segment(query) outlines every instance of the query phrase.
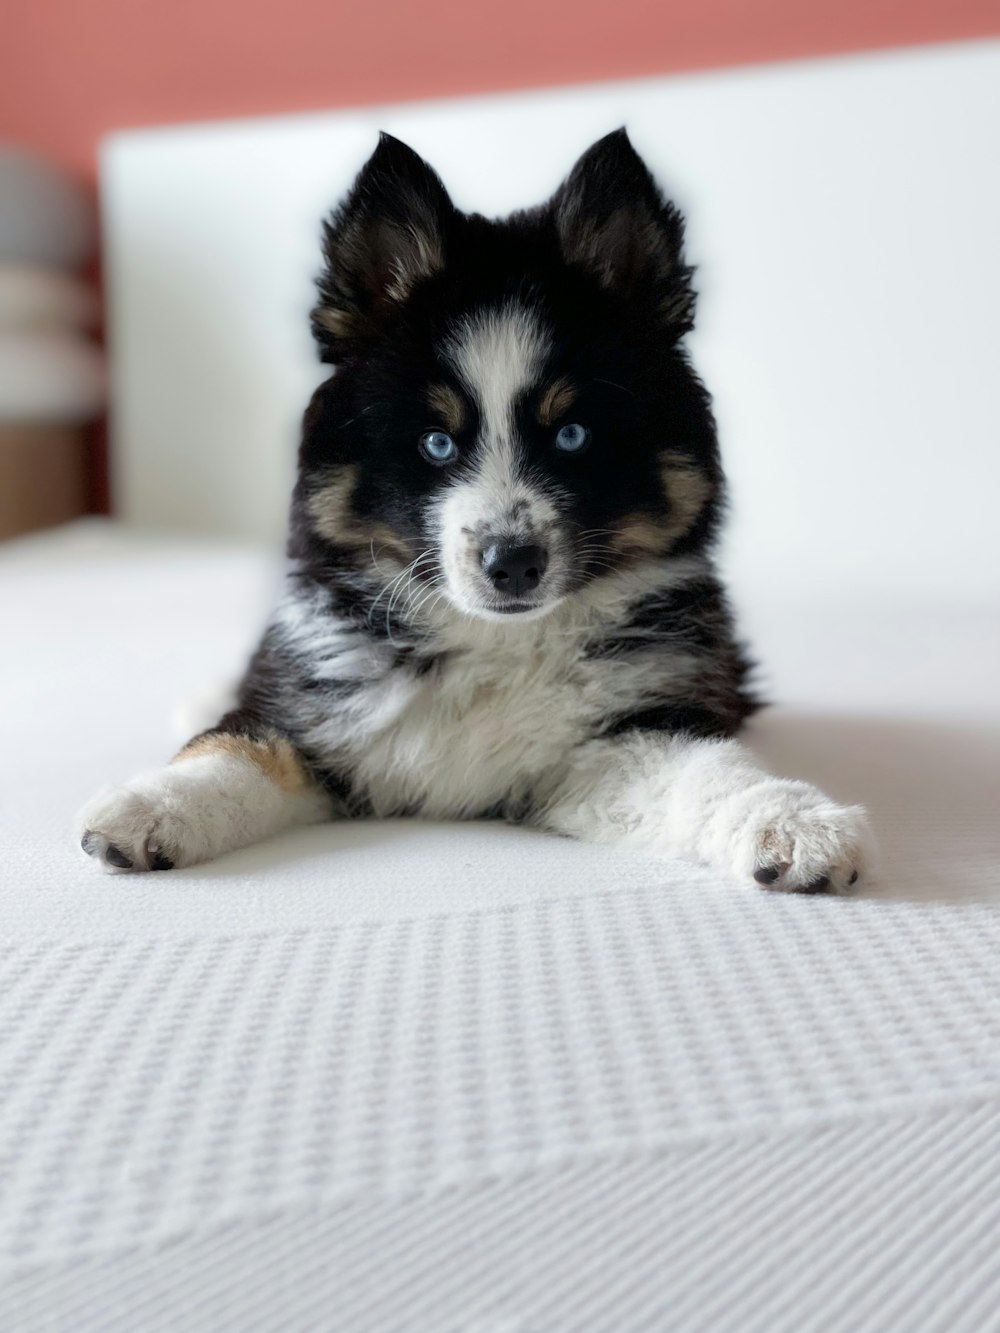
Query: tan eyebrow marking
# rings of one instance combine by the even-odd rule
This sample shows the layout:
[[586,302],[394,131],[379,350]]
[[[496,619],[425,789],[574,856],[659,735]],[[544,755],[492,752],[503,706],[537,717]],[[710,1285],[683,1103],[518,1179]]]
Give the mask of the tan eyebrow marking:
[[442,424],[449,432],[458,432],[465,423],[465,405],[460,395],[448,385],[439,384],[428,387],[427,400],[430,407]]
[[538,409],[538,419],[542,425],[552,425],[559,417],[565,413],[575,400],[577,391],[575,387],[567,377],[561,377],[550,384],[543,394]]

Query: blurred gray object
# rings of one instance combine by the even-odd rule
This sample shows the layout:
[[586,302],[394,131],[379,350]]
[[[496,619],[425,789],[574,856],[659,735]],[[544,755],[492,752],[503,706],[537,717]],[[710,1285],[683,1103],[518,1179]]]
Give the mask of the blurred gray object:
[[82,188],[40,157],[18,147],[0,144],[0,260],[74,268],[85,264],[93,255],[96,243],[96,226],[93,209]]
[[93,257],[96,238],[94,211],[84,189],[54,166],[22,149],[0,144],[0,539],[66,521],[86,511],[88,489],[86,427],[103,409],[105,393],[103,352],[88,336],[99,320],[97,293],[76,272]]
[[99,348],[73,333],[57,331],[7,333],[0,326],[0,421],[40,421],[44,422],[87,421],[99,414],[104,398],[104,361]]
[[72,273],[35,264],[0,261],[0,329],[39,330],[53,328],[92,328],[98,321],[99,303],[94,289]]

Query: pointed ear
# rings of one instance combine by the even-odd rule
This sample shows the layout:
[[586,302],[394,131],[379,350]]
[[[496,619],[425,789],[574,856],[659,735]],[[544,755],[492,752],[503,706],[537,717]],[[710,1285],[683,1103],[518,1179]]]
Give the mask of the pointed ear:
[[383,314],[406,299],[416,283],[443,268],[448,227],[456,212],[439,177],[421,157],[400,141],[382,132],[377,148],[360,172],[348,196],[323,227],[324,270],[318,282],[320,298],[311,318],[324,361],[340,361],[352,340],[371,334]]
[[604,288],[625,297],[638,297],[652,302],[654,319],[679,336],[692,328],[695,298],[691,285],[692,269],[683,262],[684,219],[676,207],[665,199],[623,128],[602,138],[583,154],[550,204],[563,255],[568,263],[588,270]]

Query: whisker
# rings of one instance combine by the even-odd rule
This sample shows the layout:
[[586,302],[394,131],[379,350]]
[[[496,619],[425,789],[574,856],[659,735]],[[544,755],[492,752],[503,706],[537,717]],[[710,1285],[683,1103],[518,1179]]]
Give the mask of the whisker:
[[398,594],[413,576],[415,570],[423,560],[432,555],[433,548],[428,548],[401,571],[382,588],[373,600],[369,608],[368,617],[369,624],[373,624],[373,619],[375,610],[382,598],[388,594],[389,599],[386,609],[386,633],[391,643],[395,643],[391,631],[391,611]]
[[446,588],[446,581],[440,574],[435,576],[430,581],[419,600],[410,606],[410,614],[415,617],[429,605],[431,610],[444,595]]
[[394,605],[402,598],[408,596],[417,567],[426,559],[433,555],[433,548],[429,548],[408,565],[404,572],[405,578],[391,595],[386,608],[386,632],[391,644],[395,642],[392,637],[390,621]]

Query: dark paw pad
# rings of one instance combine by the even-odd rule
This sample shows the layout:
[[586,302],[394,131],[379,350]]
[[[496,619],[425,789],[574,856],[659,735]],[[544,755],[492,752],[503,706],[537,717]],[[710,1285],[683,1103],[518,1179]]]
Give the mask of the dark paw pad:
[[150,868],[153,871],[167,871],[174,868],[174,864],[172,860],[160,853],[151,853]]
[[129,870],[133,868],[133,862],[114,844],[106,843],[102,836],[89,830],[81,840],[81,846],[86,854],[103,860],[109,865],[118,869]]
[[779,867],[775,866],[764,866],[757,868],[754,872],[754,877],[755,881],[763,885],[769,885],[774,883],[778,879],[781,872]]

